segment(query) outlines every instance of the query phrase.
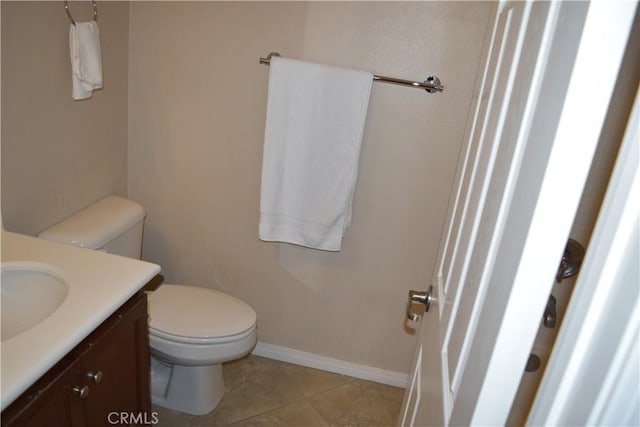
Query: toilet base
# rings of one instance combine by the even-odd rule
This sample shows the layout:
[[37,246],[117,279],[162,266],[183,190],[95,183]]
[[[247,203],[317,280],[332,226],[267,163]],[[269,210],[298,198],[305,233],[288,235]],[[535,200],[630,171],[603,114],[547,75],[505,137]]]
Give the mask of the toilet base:
[[151,386],[152,394],[152,403],[170,409],[194,415],[204,415],[215,409],[224,395],[224,383],[222,369],[222,364],[199,366],[168,365],[152,358]]

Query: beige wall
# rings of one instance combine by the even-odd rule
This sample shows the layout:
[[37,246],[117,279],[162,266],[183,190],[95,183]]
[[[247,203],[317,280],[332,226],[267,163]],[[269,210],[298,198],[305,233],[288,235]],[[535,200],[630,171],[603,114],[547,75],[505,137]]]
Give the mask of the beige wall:
[[[69,23],[61,2],[2,2],[2,56],[1,60],[2,82],[2,214],[4,227],[9,230],[32,235],[107,194],[126,194],[127,92],[128,4],[115,2],[99,2],[99,22],[101,33],[104,80],[104,90],[97,91],[91,100],[73,101],[71,97],[71,77],[68,42]],[[89,2],[69,2],[77,21],[91,19],[91,8]]]
[[[425,289],[431,274],[465,125],[490,5],[474,2],[273,3],[269,2],[158,3],[136,2],[130,5],[128,196],[141,202],[147,211],[143,258],[160,263],[167,282],[202,285],[230,293],[250,303],[258,312],[260,341],[390,370],[407,372],[415,338],[403,329],[408,289]],[[341,253],[327,253],[284,244],[262,242],[257,238],[259,193],[268,68],[258,64],[258,57],[277,50],[285,56],[357,68],[397,77],[422,80],[432,73],[440,76],[446,88],[444,94],[427,94],[420,90],[376,83],[372,91],[355,196],[352,227],[347,231]]]

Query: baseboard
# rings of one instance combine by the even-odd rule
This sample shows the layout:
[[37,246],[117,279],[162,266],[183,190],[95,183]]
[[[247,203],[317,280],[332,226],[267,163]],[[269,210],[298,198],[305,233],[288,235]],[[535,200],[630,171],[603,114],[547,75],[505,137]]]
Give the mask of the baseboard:
[[405,388],[408,380],[408,375],[403,373],[386,370],[327,357],[285,347],[261,342],[258,342],[252,353],[256,355],[289,363],[354,377],[379,383]]

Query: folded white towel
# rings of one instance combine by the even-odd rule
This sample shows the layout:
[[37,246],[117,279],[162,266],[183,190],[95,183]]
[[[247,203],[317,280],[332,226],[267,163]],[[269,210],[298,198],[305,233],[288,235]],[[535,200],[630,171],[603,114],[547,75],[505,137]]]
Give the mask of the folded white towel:
[[351,223],[351,210],[361,145],[373,75],[370,73],[276,57],[271,59],[262,172],[259,235],[261,240],[287,242],[323,250],[340,251],[344,231]]
[[94,20],[89,22],[76,22],[75,25],[71,24],[69,39],[70,43],[70,53],[72,73],[72,96],[74,100],[80,100],[88,98],[92,96],[94,90],[102,88],[103,81],[101,55],[100,37],[98,25]]

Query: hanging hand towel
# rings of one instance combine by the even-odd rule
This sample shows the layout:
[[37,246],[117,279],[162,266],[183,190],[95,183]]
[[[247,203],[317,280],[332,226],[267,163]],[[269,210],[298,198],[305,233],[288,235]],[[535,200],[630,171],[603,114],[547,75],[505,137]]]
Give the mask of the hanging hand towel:
[[345,229],[350,225],[352,203],[362,139],[373,75],[370,73],[275,57],[271,61],[268,94],[261,190],[259,236],[261,240],[287,242],[321,250],[339,251]]
[[87,99],[92,96],[94,90],[102,88],[103,83],[99,29],[95,21],[88,22],[77,22],[71,25],[70,32],[70,53],[72,73],[72,99],[77,100]]

